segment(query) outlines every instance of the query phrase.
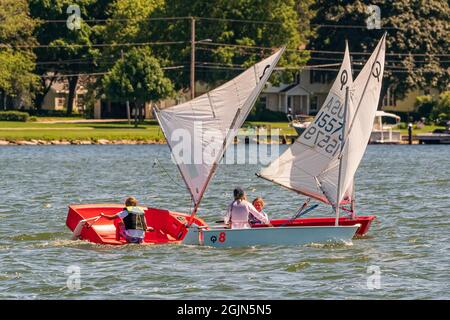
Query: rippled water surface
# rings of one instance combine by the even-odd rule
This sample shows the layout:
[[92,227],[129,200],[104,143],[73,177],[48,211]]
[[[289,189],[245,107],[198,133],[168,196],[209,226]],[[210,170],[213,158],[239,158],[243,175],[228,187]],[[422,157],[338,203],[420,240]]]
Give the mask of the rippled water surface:
[[[359,214],[378,216],[366,238],[353,241],[353,245],[314,245],[291,247],[261,247],[238,249],[218,249],[177,245],[145,246],[129,245],[120,247],[100,246],[78,241],[68,241],[71,234],[65,225],[68,203],[87,203],[122,202],[127,195],[135,195],[143,204],[185,212],[190,210],[189,198],[170,158],[167,146],[160,145],[110,146],[59,146],[1,147],[0,155],[0,298],[15,299],[81,298],[86,299],[175,299],[179,298],[218,299],[316,299],[361,299],[365,298],[388,299],[450,299],[450,146],[369,146],[357,175],[357,207]],[[216,221],[229,201],[233,187],[240,184],[247,190],[250,198],[261,196],[265,198],[269,215],[273,217],[291,216],[303,202],[302,197],[255,177],[259,164],[221,165],[205,196],[200,214],[209,223]],[[67,283],[75,284],[72,271],[80,268],[80,290],[69,290]],[[380,288],[370,290],[367,284],[378,285],[370,270],[380,270]],[[318,215],[331,214],[326,206],[322,204],[316,211]],[[237,145],[238,150],[245,151],[245,145]]]

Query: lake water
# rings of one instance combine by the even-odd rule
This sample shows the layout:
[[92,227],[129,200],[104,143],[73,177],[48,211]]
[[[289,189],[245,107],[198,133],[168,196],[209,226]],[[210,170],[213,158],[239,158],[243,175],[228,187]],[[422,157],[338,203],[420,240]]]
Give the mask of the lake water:
[[[48,299],[52,298],[75,299],[252,299],[450,299],[450,146],[369,146],[357,174],[357,210],[360,215],[374,214],[378,217],[366,238],[353,241],[353,245],[313,245],[290,247],[261,247],[237,249],[218,249],[177,245],[146,246],[128,245],[119,247],[101,246],[79,241],[68,241],[71,233],[65,225],[68,203],[120,203],[129,195],[135,195],[143,204],[186,212],[190,209],[189,197],[164,145],[59,146],[0,147],[0,299]],[[200,216],[210,223],[220,218],[235,186],[240,185],[248,191],[249,197],[264,196],[270,217],[289,217],[298,209],[304,198],[256,177],[259,164],[220,165],[202,203]],[[330,215],[330,209],[321,204],[316,211],[321,215]],[[74,278],[79,270],[79,289]],[[240,152],[247,146],[237,145]]]

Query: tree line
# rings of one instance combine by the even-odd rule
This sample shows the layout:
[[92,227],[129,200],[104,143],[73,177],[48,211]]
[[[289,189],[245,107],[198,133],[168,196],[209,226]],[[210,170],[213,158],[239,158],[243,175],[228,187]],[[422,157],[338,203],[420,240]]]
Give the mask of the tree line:
[[406,0],[390,1],[374,0],[370,2],[380,8],[381,29],[367,29],[367,23],[373,13],[367,10],[368,1],[312,0],[128,0],[78,0],[74,9],[72,0],[0,0],[0,106],[41,109],[45,96],[56,81],[64,77],[68,82],[67,113],[71,114],[77,86],[83,73],[91,76],[87,84],[89,100],[105,97],[113,101],[127,101],[136,106],[148,101],[157,101],[189,88],[192,17],[195,17],[196,59],[199,65],[195,79],[208,83],[226,80],[237,74],[243,68],[270,54],[270,48],[287,45],[287,50],[279,64],[286,67],[285,71],[275,73],[272,81],[291,81],[298,70],[307,64],[339,63],[346,38],[349,42],[356,72],[383,33],[388,32],[384,91],[389,87],[399,97],[416,88],[427,90],[433,88],[443,91],[448,90],[450,74],[448,53],[450,10],[446,0]]

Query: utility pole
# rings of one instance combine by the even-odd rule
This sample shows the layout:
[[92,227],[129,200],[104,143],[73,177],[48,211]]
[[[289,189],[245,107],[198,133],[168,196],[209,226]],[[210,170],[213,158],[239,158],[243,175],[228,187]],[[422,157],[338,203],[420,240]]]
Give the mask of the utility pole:
[[191,55],[190,76],[190,81],[191,99],[195,99],[195,17],[191,17]]
[[[132,124],[131,123],[130,106],[129,101],[127,98],[126,104],[126,108],[127,114],[128,124]],[[124,58],[123,49],[121,49],[121,58],[123,62],[124,60]]]

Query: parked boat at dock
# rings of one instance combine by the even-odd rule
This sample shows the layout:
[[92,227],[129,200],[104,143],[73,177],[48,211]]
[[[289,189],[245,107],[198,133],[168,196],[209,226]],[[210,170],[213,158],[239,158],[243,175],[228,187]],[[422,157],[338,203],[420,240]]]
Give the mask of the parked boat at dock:
[[311,123],[314,118],[314,117],[306,115],[299,115],[291,116],[293,115],[288,115],[289,125],[290,126],[294,128],[296,132],[299,136],[306,130]]
[[[370,136],[369,143],[372,144],[400,144],[402,140],[400,131],[394,128],[400,123],[400,117],[392,113],[388,113],[384,111],[376,111],[375,118],[372,131]],[[395,124],[389,124],[382,122],[386,118],[395,120]]]

